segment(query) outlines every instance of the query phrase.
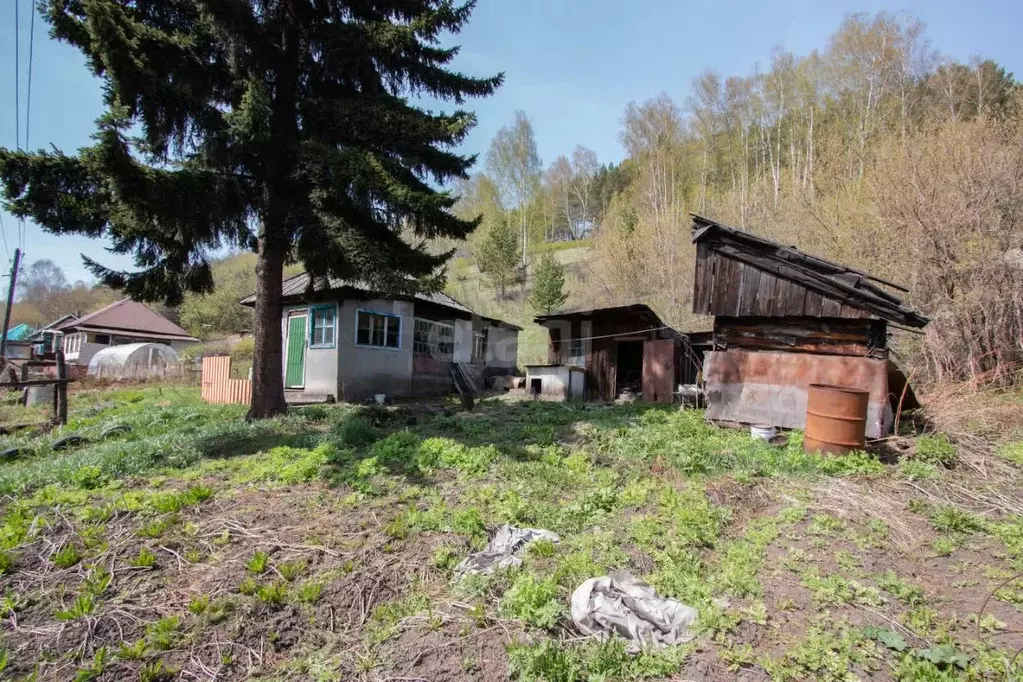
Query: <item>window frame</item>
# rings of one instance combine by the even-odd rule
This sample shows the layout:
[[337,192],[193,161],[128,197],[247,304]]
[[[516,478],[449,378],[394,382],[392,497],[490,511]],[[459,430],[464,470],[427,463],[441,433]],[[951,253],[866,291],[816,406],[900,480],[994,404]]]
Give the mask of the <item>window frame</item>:
[[565,364],[571,366],[586,367],[586,350],[583,338],[573,338],[568,340],[568,351]]
[[[354,336],[353,338],[355,347],[378,349],[392,351],[402,351],[403,325],[402,316],[394,313],[364,308],[357,308],[355,312],[354,327]],[[386,345],[387,337],[387,327],[385,324],[384,333],[384,339],[385,345],[378,345],[371,343],[360,343],[358,339],[359,331],[359,321],[362,314],[381,316],[387,318],[391,318],[397,321],[397,347]]]
[[[490,327],[485,326],[483,327],[474,327],[472,330],[470,364],[486,364],[488,361],[490,338]],[[478,336],[483,338],[482,349],[482,356],[478,355],[476,341]]]
[[[433,320],[421,317],[413,317],[413,353],[418,355],[431,357],[448,356],[453,356],[455,342],[454,325],[450,323]],[[430,325],[434,325],[446,328],[450,332],[449,341],[449,348],[447,352],[443,352],[435,353],[432,347],[429,352],[422,352],[416,349],[417,340],[416,337],[417,328],[420,322]]]
[[[311,349],[331,349],[336,348],[337,343],[338,321],[338,313],[336,304],[321,304],[310,306],[308,310],[309,316],[309,330],[308,347]],[[333,330],[331,343],[316,343],[315,338],[317,314],[321,314],[329,310],[333,316],[331,326]]]

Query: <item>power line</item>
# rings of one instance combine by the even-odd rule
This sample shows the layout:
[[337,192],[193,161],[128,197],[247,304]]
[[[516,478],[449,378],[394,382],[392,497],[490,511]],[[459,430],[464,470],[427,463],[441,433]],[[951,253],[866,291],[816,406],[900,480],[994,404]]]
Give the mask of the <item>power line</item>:
[[2,216],[2,212],[0,212],[0,237],[2,237],[2,241],[9,261],[11,257],[6,237],[6,228],[3,222]]
[[29,139],[31,115],[32,88],[33,76],[34,35],[34,22],[36,14],[36,7],[34,1],[31,5],[28,63],[27,86],[26,119],[25,142],[25,148],[29,148]]
[[[29,146],[30,134],[31,112],[34,54],[34,22],[36,14],[36,8],[35,1],[29,4],[31,8],[30,19],[30,27],[28,59],[26,110],[25,149],[27,150]],[[19,247],[23,252],[27,235],[27,227],[24,218],[19,218]]]
[[15,97],[14,97],[16,113],[15,112],[16,130],[16,148],[20,150],[20,103],[19,99],[20,95],[20,45],[19,38],[20,28],[19,13],[20,0],[15,0],[15,21],[14,25],[15,35]]

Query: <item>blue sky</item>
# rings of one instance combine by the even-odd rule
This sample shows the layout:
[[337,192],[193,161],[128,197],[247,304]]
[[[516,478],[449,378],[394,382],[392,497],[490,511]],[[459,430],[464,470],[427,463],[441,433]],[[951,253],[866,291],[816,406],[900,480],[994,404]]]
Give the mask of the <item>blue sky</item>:
[[[953,59],[966,60],[973,54],[993,59],[1023,79],[1023,55],[1018,32],[1023,23],[1023,3],[1018,0],[929,1],[903,2],[818,0],[709,2],[633,0],[481,0],[471,22],[456,41],[462,45],[458,68],[481,76],[504,70],[507,83],[493,98],[472,103],[480,122],[464,145],[467,152],[482,152],[496,131],[511,120],[515,109],[525,110],[534,123],[539,152],[545,164],[580,143],[594,149],[601,161],[617,161],[624,155],[617,139],[625,105],[666,92],[681,104],[686,99],[692,79],[707,67],[726,75],[751,73],[758,62],[766,66],[772,49],[778,45],[799,55],[822,48],[847,12],[905,11],[923,20],[931,43]],[[54,146],[69,152],[87,143],[101,109],[100,83],[86,71],[81,53],[49,39],[45,23],[36,18],[30,146],[34,148]],[[21,118],[24,127],[30,0],[13,0],[0,9],[0,146],[14,146],[14,2],[21,6]],[[131,268],[131,260],[106,253],[103,241],[49,235],[29,223],[24,244],[27,262],[48,257],[64,269],[70,280],[90,278],[79,257],[83,253],[112,267]],[[2,216],[10,252],[17,242],[17,222],[5,212]],[[7,261],[8,253],[0,242],[0,263]]]

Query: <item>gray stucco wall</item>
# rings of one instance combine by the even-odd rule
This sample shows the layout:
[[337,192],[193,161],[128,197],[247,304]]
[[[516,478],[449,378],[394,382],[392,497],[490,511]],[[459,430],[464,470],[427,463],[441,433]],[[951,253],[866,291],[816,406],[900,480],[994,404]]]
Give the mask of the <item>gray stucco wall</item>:
[[[308,314],[309,304],[298,304],[296,305],[285,305],[282,316],[282,333],[284,341],[283,352],[286,360],[287,354],[287,323],[288,315],[293,311],[305,311],[307,315],[305,339],[305,374],[304,391],[310,393],[322,393],[337,396],[338,343],[334,348],[311,348],[309,342],[309,330],[310,320]],[[317,307],[326,304],[316,304]],[[337,310],[334,311],[337,319]]]
[[[412,394],[412,354],[414,307],[412,302],[380,299],[344,299],[340,312],[338,334],[339,338],[338,351],[339,362],[334,390],[338,400],[361,400],[372,397],[375,393],[383,393],[392,397],[406,397]],[[398,315],[401,319],[399,349],[393,349],[359,346],[355,343],[356,311],[360,309]]]
[[472,344],[472,320],[455,319],[454,324],[454,335],[453,362],[465,364],[471,362]]
[[518,331],[491,326],[489,332],[487,358],[488,367],[511,369],[515,368],[517,364],[517,345]]
[[[413,378],[414,302],[380,299],[345,299],[336,303],[336,348],[310,348],[307,318],[304,392],[330,394],[340,401],[363,400],[381,392],[391,397],[407,397],[415,393],[426,394],[449,391],[451,383],[448,377],[432,382],[421,376],[417,384]],[[399,316],[401,320],[400,347],[396,349],[362,346],[356,345],[356,314],[358,310],[374,311]],[[486,365],[473,365],[481,379],[491,374],[505,374],[515,369],[517,364],[517,331],[490,326]],[[471,362],[473,321],[468,320],[454,320],[454,336],[453,361],[463,363]],[[293,304],[284,306],[281,329],[287,351],[286,321],[290,311],[308,311],[310,304]]]

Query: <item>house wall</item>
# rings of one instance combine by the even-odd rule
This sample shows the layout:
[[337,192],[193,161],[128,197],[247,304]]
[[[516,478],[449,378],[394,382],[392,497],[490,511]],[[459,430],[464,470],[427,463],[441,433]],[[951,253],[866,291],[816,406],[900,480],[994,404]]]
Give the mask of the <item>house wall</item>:
[[[335,344],[335,348],[310,348],[310,331],[309,304],[293,304],[284,306],[282,316],[281,330],[284,343],[282,347],[284,357],[287,358],[287,320],[290,313],[294,311],[306,311],[306,329],[304,337],[305,349],[305,374],[304,391],[310,393],[319,393],[337,396],[339,351],[339,344]],[[282,372],[286,371],[286,362],[282,362]],[[336,312],[336,320],[340,317]],[[326,304],[314,304],[320,306]]]
[[473,326],[471,320],[457,319],[454,322],[454,339],[453,362],[465,364],[471,362],[472,344],[472,336]]
[[580,367],[573,367],[569,366],[569,398],[576,400],[585,400],[585,369]]
[[[406,397],[412,395],[414,304],[410,301],[378,299],[345,299],[339,313],[338,345],[337,352],[339,359],[334,391],[339,400],[363,400],[380,392],[393,397]],[[357,309],[368,310],[397,315],[401,318],[399,349],[391,349],[359,346],[355,344],[356,314]]]
[[[309,348],[308,318],[306,335],[305,386],[303,391],[334,395],[338,400],[364,400],[380,392],[392,397],[445,394],[454,391],[450,362],[469,363],[471,359],[472,337],[472,320],[442,319],[424,308],[420,317],[454,325],[454,345],[451,359],[416,355],[413,351],[415,303],[411,301],[382,299],[348,299],[339,301],[336,317],[338,321],[336,349]],[[360,346],[356,344],[356,312],[361,309],[399,316],[401,320],[400,347],[396,349]],[[510,373],[517,366],[517,331],[490,326],[487,363],[469,366],[480,382],[488,375]],[[286,323],[288,312],[298,310],[307,311],[311,305],[303,303],[284,306],[280,330],[286,343]]]
[[[518,331],[512,329],[490,326],[488,334],[487,364],[488,368],[507,370],[514,370],[517,365],[517,347]],[[502,373],[491,371],[490,374]]]
[[[179,352],[183,349],[194,344],[186,341],[170,341],[139,336],[133,336],[115,335],[113,339],[118,343],[106,344],[101,344],[85,341],[88,335],[82,332],[65,333],[64,340],[65,360],[69,363],[87,366],[96,353],[113,345],[122,345],[132,343],[159,343],[167,345]],[[76,342],[77,336],[81,336],[81,342]]]

